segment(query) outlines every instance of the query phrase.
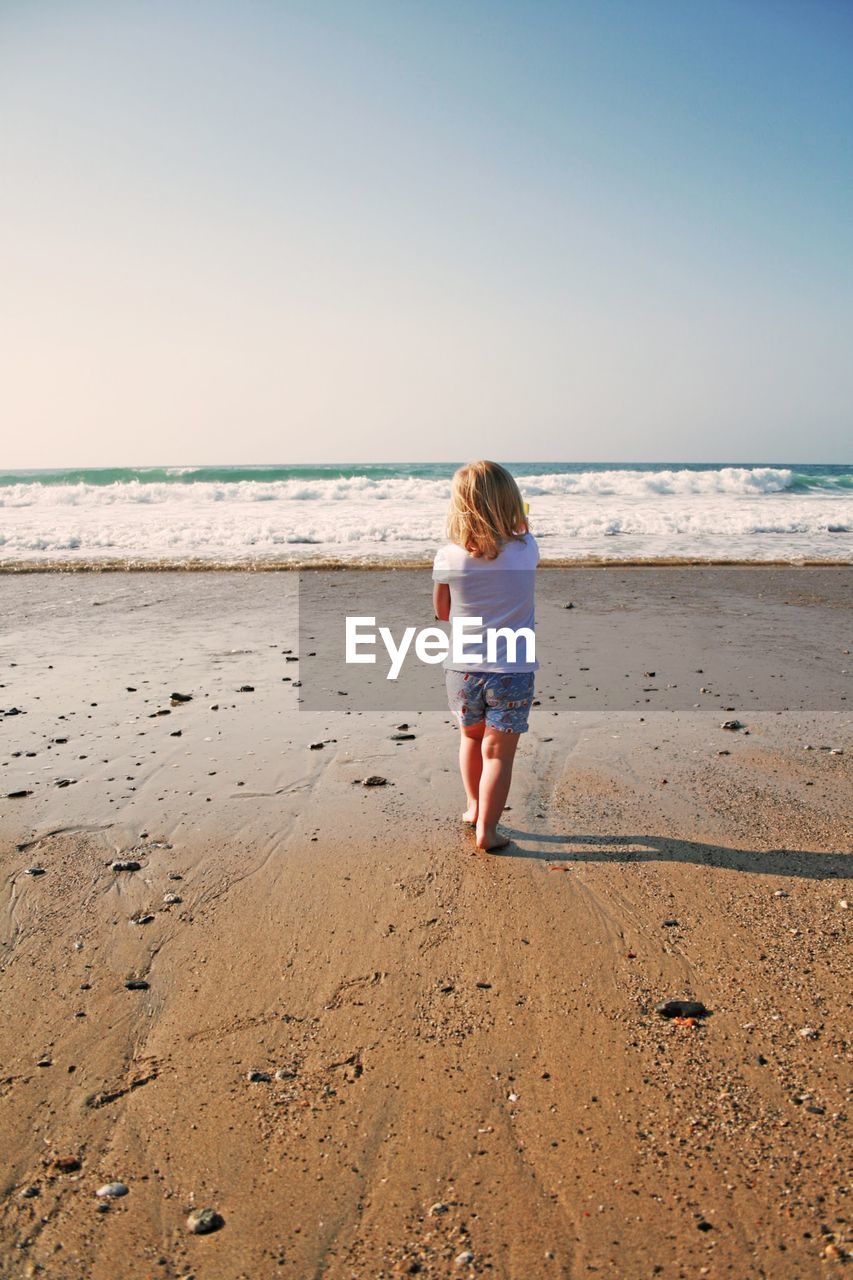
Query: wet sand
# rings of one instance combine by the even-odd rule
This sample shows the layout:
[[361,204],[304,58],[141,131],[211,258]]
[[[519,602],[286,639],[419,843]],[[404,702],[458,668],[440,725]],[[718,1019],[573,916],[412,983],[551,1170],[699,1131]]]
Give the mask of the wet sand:
[[[0,853],[3,880],[0,1063],[3,1275],[69,1279],[436,1276],[815,1278],[838,1269],[848,1248],[849,930],[851,823],[850,603],[853,569],[543,570],[539,596],[547,650],[504,824],[514,842],[502,856],[478,855],[462,827],[455,733],[444,710],[360,711],[352,689],[334,710],[305,711],[307,653],[299,658],[295,574],[64,574],[2,578]],[[692,640],[724,609],[749,623],[693,660]],[[661,1018],[654,1005],[667,998],[699,999],[711,1013],[690,1026]],[[188,1234],[189,1211],[209,1205],[222,1217],[215,1233]],[[94,1191],[115,1179],[129,1187],[123,1198],[100,1200]],[[341,608],[357,611],[358,591],[346,585]],[[415,739],[392,740],[404,722]]]

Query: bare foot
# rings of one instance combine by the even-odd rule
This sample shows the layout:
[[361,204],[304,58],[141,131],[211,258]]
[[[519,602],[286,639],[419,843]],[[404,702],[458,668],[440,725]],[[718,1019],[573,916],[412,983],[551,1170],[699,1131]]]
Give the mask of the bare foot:
[[498,835],[496,831],[485,831],[481,833],[478,831],[476,841],[477,847],[486,852],[496,852],[507,847],[511,842],[509,838]]
[[472,826],[476,826],[477,818],[477,806],[469,806],[462,815],[462,821],[467,825]]

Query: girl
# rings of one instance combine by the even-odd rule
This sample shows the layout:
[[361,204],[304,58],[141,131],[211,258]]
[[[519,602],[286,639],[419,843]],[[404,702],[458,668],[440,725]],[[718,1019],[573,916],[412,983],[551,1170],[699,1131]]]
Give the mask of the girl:
[[520,734],[527,731],[537,660],[522,637],[516,645],[498,633],[496,649],[489,654],[485,637],[489,628],[533,631],[535,571],[539,558],[538,545],[529,530],[525,506],[514,478],[503,467],[487,460],[467,464],[454,474],[447,527],[449,542],[437,552],[433,568],[435,617],[443,621],[462,617],[482,619],[483,644],[466,642],[466,655],[483,659],[454,663],[452,651],[445,663],[448,702],[461,730],[459,764],[468,804],[462,819],[475,828],[477,847],[492,852],[508,846],[509,840],[498,835],[497,826],[508,796],[514,758]]

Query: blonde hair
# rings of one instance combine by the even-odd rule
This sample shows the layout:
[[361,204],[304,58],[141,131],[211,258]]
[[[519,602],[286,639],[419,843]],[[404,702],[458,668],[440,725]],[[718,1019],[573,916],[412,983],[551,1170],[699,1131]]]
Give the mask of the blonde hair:
[[491,461],[479,460],[462,467],[453,476],[447,527],[447,537],[476,558],[495,559],[508,541],[524,539],[529,529],[522,498],[515,479],[505,468]]

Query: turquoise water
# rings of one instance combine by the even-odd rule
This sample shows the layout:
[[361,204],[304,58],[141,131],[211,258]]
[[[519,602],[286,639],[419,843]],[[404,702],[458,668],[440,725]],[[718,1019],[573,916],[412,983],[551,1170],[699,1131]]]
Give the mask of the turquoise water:
[[[28,484],[55,485],[119,485],[128,483],[189,485],[194,484],[273,483],[279,481],[323,481],[360,478],[368,480],[407,479],[440,480],[449,478],[460,463],[383,463],[379,464],[332,464],[115,468],[86,468],[0,471],[0,486]],[[619,463],[515,462],[506,464],[518,478],[536,475],[578,475],[617,472],[661,473],[674,471],[703,473],[746,469],[790,472],[790,478],[778,491],[803,492],[814,490],[853,490],[853,464],[805,464],[785,462],[727,463]]]

